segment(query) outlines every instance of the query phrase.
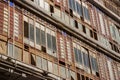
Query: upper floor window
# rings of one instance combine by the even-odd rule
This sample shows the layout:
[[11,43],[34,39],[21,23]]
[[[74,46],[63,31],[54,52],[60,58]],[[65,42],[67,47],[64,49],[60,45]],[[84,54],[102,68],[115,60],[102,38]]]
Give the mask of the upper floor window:
[[48,50],[47,50],[49,54],[50,54],[56,57],[56,37],[54,36],[56,36],[55,32],[47,28],[46,30],[47,36],[47,46]]

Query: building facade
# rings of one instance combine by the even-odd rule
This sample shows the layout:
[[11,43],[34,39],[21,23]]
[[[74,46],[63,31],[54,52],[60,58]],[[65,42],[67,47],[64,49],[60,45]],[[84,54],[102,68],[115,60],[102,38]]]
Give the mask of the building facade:
[[0,0],[0,80],[120,80],[120,0]]

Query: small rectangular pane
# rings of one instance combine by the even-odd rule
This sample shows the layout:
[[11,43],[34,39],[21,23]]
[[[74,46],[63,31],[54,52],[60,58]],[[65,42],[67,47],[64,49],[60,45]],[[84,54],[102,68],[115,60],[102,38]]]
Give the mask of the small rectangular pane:
[[47,71],[47,60],[43,59],[42,60],[42,69]]
[[51,35],[47,33],[47,45],[48,49],[52,49],[52,45],[51,41],[52,39]]
[[8,56],[13,57],[13,45],[9,43],[8,44]]
[[31,23],[30,26],[30,40],[34,42],[34,27]]
[[28,22],[24,21],[24,37],[29,38],[29,29]]
[[52,47],[54,52],[56,52],[56,37],[54,36],[52,36]]
[[41,69],[42,67],[42,61],[41,57],[37,56],[36,57],[36,66]]
[[40,29],[36,27],[36,44],[40,45]]
[[14,49],[14,58],[21,61],[22,59],[22,49],[19,48],[15,46]]
[[41,45],[44,46],[46,45],[46,40],[45,35],[45,31],[41,30]]

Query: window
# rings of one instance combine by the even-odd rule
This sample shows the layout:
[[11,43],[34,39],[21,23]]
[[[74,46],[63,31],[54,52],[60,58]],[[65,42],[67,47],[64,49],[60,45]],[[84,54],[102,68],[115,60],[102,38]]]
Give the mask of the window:
[[82,16],[82,9],[81,4],[79,4],[76,0],[76,7],[77,13],[80,15],[78,16]]
[[29,27],[28,22],[24,21],[24,37],[29,38]]
[[9,19],[9,12],[7,8],[4,8],[4,18],[3,27],[3,31],[6,32],[8,31]]
[[34,28],[33,24],[30,23],[29,26],[30,24],[30,32],[29,30],[30,36],[29,34],[30,38],[30,41],[34,42]]
[[81,49],[82,51],[83,57],[84,69],[86,72],[90,73],[90,66],[88,54],[88,50],[87,49],[82,47]]
[[[39,24],[39,23],[36,22],[35,25],[36,26],[35,29],[35,39],[36,37],[35,41],[36,45],[35,46],[36,48],[43,51],[44,52],[46,52],[46,38],[45,27],[44,26]],[[34,47],[34,43],[32,43],[33,45]]]
[[69,0],[69,8],[73,10],[74,11],[76,11],[75,4],[75,0]]
[[82,52],[81,54],[80,46],[74,43],[74,48],[75,60],[77,63],[78,64],[82,65],[83,63]]
[[30,62],[30,56],[29,52],[25,51],[24,50],[23,57],[23,62],[27,63],[28,65]]
[[75,59],[78,64],[79,60],[78,52],[77,48],[74,48],[75,58]]
[[19,15],[16,13],[14,13],[14,35],[17,37],[19,37]]
[[59,9],[55,7],[54,10],[54,14],[60,18],[61,17],[61,13],[60,9]]
[[90,21],[90,17],[89,12],[87,6],[83,6],[83,8],[84,18],[89,21]]
[[99,22],[100,20],[100,25],[102,34],[104,34],[104,36],[106,32],[105,31],[104,21],[103,17],[101,13],[99,13],[99,20],[100,18]]
[[75,27],[78,28],[78,22],[75,20],[74,19]]
[[86,33],[86,28],[83,24],[82,28],[84,33]]
[[50,11],[50,7],[48,3],[46,1],[44,6],[46,11]]
[[36,66],[41,69],[42,67],[42,61],[41,57],[37,56],[36,57]]
[[84,66],[89,68],[89,63],[88,54],[87,54],[83,52],[84,64]]
[[13,45],[10,43],[8,43],[8,56],[13,57]]
[[96,75],[96,72],[98,72],[98,66],[96,57],[94,53],[90,52],[89,51],[90,55],[90,59],[92,71],[92,73]]
[[33,54],[31,54],[31,64],[35,66],[36,66],[36,56]]
[[60,76],[64,78],[66,78],[66,71],[65,67],[60,66]]
[[52,39],[51,35],[47,33],[47,45],[49,49],[52,49]]
[[119,30],[115,24],[111,23],[110,26],[110,31],[112,39],[118,42],[119,42],[120,38],[119,34]]
[[77,80],[76,77],[76,73],[70,70],[71,78],[71,80]]
[[36,27],[36,44],[40,45],[40,29]]
[[22,59],[22,49],[18,48],[19,47],[14,46],[14,55],[13,53],[14,58],[21,61]]
[[75,27],[75,23],[73,18],[70,18],[70,23],[71,27]]
[[113,70],[112,65],[112,61],[108,59],[107,61],[108,69],[110,77],[111,80],[115,80]]
[[41,45],[45,47],[46,45],[46,40],[45,29],[43,25],[41,25]]
[[54,67],[53,71],[55,75],[56,74],[57,76],[58,72],[58,65],[53,63],[53,69]]
[[40,7],[44,8],[44,0],[39,0],[40,2]]
[[82,30],[82,24],[80,23],[78,23],[78,28]]
[[53,66],[52,62],[48,61],[48,71],[52,73],[53,73]]
[[65,16],[64,17],[65,23],[69,24],[70,23],[69,20],[70,20],[68,15],[66,13],[64,14]]
[[42,69],[47,71],[47,60],[42,58]]
[[54,32],[51,30],[50,29],[46,29],[47,37],[47,46],[48,50],[47,51],[49,52],[47,53],[56,57],[56,41],[55,32]]

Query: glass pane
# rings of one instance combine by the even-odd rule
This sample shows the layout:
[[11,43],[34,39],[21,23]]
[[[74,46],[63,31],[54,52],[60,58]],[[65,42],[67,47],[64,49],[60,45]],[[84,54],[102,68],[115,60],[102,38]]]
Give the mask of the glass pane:
[[54,74],[58,74],[58,65],[57,64],[53,64],[53,69],[54,67],[53,71],[54,69]]
[[66,78],[66,69],[64,67],[60,66],[60,76],[64,78]]
[[22,59],[22,49],[19,48],[15,46],[14,49],[14,58],[21,61]]
[[47,60],[43,59],[42,60],[42,69],[47,71]]
[[78,61],[79,63],[78,57],[77,48],[74,48],[75,59],[77,63]]
[[8,56],[13,57],[13,45],[9,43],[8,44]]
[[36,66],[41,69],[42,67],[42,61],[41,57],[37,56],[36,57]]
[[79,61],[81,65],[82,63],[82,55],[80,50],[78,50],[79,57]]
[[31,23],[30,26],[30,40],[34,42],[34,27]]
[[47,46],[49,49],[53,49],[52,48],[51,38],[52,38],[50,34],[47,33]]
[[48,71],[52,73],[53,73],[53,67],[52,62],[49,62],[48,60]]
[[29,38],[29,31],[28,22],[24,21],[24,37]]
[[46,44],[45,32],[46,31],[41,30],[41,42],[42,46],[45,46]]
[[36,44],[40,45],[40,29],[36,27]]
[[57,52],[56,51],[56,37],[54,36],[52,36],[52,45],[53,51]]

